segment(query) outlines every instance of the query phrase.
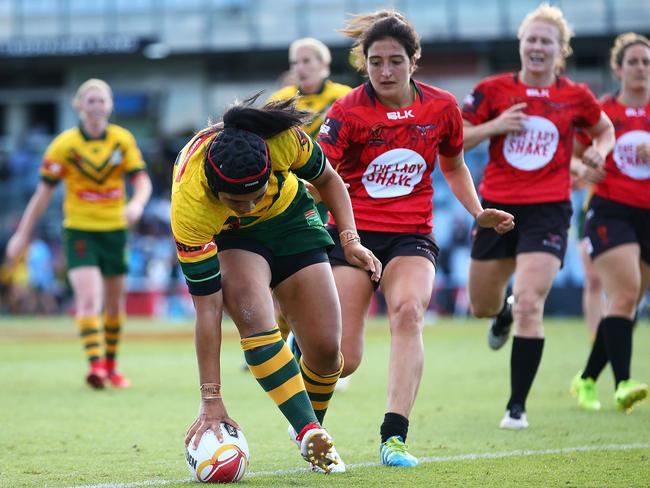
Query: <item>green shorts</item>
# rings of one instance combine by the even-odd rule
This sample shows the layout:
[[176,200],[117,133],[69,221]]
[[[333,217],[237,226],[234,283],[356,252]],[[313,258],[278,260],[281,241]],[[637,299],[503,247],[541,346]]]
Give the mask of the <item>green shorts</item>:
[[316,206],[317,210],[322,221],[324,225],[327,225],[329,216],[328,213],[328,209],[325,203],[323,202],[319,202]]
[[86,231],[74,229],[63,229],[64,245],[68,269],[84,266],[98,266],[103,276],[114,276],[126,274],[128,270],[128,263],[126,243],[127,239],[127,230],[103,231]]
[[272,256],[286,256],[299,254],[312,250],[323,249],[329,251],[333,246],[333,242],[324,225],[315,207],[313,200],[301,182],[297,194],[287,209],[281,214],[266,221],[249,227],[229,230],[223,232],[215,236],[215,240],[219,249],[248,248],[242,244],[249,241],[261,245],[269,251]]

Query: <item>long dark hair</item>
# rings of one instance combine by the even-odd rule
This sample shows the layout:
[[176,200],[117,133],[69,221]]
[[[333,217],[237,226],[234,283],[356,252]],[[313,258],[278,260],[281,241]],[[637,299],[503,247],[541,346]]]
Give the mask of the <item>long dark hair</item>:
[[295,106],[295,98],[268,103],[261,108],[252,106],[263,92],[259,92],[241,102],[237,102],[225,112],[221,122],[209,126],[202,134],[216,134],[206,149],[204,159],[204,170],[208,184],[213,194],[218,196],[220,192],[235,194],[243,194],[252,193],[263,187],[268,181],[271,169],[270,152],[265,140],[293,127],[305,124],[310,119],[310,113],[298,110]]
[[355,40],[351,51],[352,61],[356,69],[362,73],[367,73],[365,64],[369,48],[375,41],[388,38],[394,39],[403,46],[410,61],[414,56],[416,63],[421,55],[420,38],[414,26],[399,12],[392,10],[383,10],[368,14],[360,14],[353,17],[344,28],[338,31]]
[[263,92],[260,91],[240,102],[236,102],[223,113],[222,121],[211,125],[209,130],[215,132],[225,128],[235,128],[253,133],[264,139],[272,137],[292,127],[308,124],[313,116],[310,112],[297,109],[295,105],[296,97],[284,100],[270,102],[259,108],[254,105]]

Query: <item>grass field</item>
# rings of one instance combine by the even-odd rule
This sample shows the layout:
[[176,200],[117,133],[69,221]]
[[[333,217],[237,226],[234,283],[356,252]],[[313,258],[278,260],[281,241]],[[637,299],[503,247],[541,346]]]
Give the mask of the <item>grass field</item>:
[[[499,353],[488,350],[485,341],[485,322],[440,320],[425,330],[426,364],[418,401],[412,415],[408,442],[412,452],[423,461],[416,469],[391,469],[378,466],[378,430],[384,412],[388,335],[384,321],[378,319],[369,326],[364,361],[345,392],[336,394],[325,422],[349,468],[346,474],[326,477],[307,472],[306,465],[288,439],[285,420],[249,374],[240,370],[242,355],[233,326],[228,324],[222,359],[223,393],[230,415],[240,423],[250,444],[251,462],[242,486],[479,486],[483,488],[519,486],[604,487],[650,487],[650,404],[640,405],[630,416],[614,410],[611,371],[607,369],[600,381],[601,413],[581,412],[567,393],[570,379],[583,364],[589,348],[585,326],[577,321],[549,320],[543,361],[528,402],[529,429],[518,433],[497,429],[508,395],[509,346]],[[187,486],[190,482],[183,455],[183,436],[198,407],[197,373],[190,325],[131,319],[122,351],[121,368],[134,381],[131,390],[90,391],[82,382],[85,366],[70,318],[0,318],[0,487],[39,486]],[[635,332],[633,377],[650,382],[650,327],[647,321],[640,323]]]

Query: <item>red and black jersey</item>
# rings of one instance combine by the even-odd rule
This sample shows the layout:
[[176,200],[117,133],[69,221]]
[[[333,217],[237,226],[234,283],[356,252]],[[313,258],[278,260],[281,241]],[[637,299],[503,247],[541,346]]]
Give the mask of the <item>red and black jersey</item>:
[[403,233],[413,232],[428,233],[432,231],[433,192],[431,176],[438,153],[450,157],[457,156],[462,150],[463,130],[461,114],[453,95],[435,87],[413,81],[416,94],[414,102],[407,107],[397,109],[383,106],[377,98],[370,82],[364,83],[333,104],[321,128],[318,141],[332,164],[346,183],[350,185],[349,192],[358,230]]
[[[595,194],[627,205],[650,209],[650,159],[641,160],[637,154],[637,149],[640,144],[650,144],[650,102],[644,107],[635,108],[622,105],[615,96],[605,96],[601,102],[602,109],[609,117],[614,125],[616,141],[613,151],[608,155],[605,165],[605,178],[595,186]],[[581,131],[577,136],[578,140],[585,145],[590,145],[589,135]]]
[[479,190],[483,198],[495,202],[511,204],[524,204],[570,200],[570,162],[575,127],[589,127],[598,123],[601,113],[600,105],[585,84],[577,84],[564,77],[558,77],[552,85],[544,88],[527,86],[520,81],[517,74],[510,73],[488,77],[479,83],[465,101],[463,107],[463,118],[475,126],[496,118],[513,105],[523,102],[527,104],[523,112],[528,115],[524,130],[491,137],[489,147],[489,161]]

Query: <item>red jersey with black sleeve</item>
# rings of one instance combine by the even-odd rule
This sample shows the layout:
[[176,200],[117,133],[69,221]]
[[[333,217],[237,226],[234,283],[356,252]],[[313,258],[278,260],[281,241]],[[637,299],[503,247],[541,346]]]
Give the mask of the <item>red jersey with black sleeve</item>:
[[[643,107],[628,107],[620,103],[615,96],[605,96],[601,102],[602,109],[609,117],[614,125],[616,142],[614,148],[609,154],[605,163],[605,178],[595,186],[595,194],[608,199],[631,206],[650,209],[650,159],[641,159],[637,153],[638,146],[642,144],[650,145],[650,102]],[[592,144],[588,135],[581,131],[577,135],[577,139],[586,146]]]
[[[356,225],[359,230],[398,233],[431,233],[433,226],[433,190],[431,177],[438,153],[452,158],[462,152],[463,131],[462,120],[455,98],[450,93],[422,83],[411,81],[416,95],[413,104],[403,108],[389,108],[379,102],[370,81],[358,87],[332,105],[320,130],[318,141],[327,157],[349,188]],[[335,223],[330,216],[330,224]]]
[[463,118],[475,126],[494,119],[513,105],[523,102],[527,104],[523,111],[527,116],[524,130],[495,136],[490,139],[489,150],[489,160],[479,189],[482,197],[490,201],[509,204],[523,204],[565,201],[570,200],[570,162],[575,127],[589,127],[598,123],[601,113],[600,105],[586,85],[577,84],[560,75],[550,87],[530,87],[521,82],[515,72],[489,77],[480,82],[466,99],[463,105]]

